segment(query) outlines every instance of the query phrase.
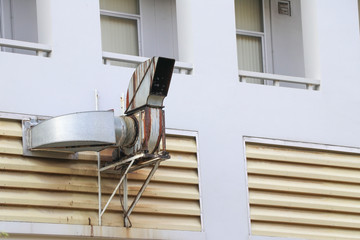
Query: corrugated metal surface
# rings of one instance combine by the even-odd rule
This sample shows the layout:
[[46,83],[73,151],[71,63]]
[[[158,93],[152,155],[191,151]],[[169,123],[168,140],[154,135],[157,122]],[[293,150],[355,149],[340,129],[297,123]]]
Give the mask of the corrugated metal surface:
[[[0,221],[17,221],[98,225],[97,162],[95,154],[91,153],[81,153],[79,160],[52,159],[28,157],[22,157],[22,134],[20,121],[0,119]],[[163,162],[155,174],[131,216],[133,227],[138,228],[171,229],[197,231],[201,230],[199,195],[197,167],[196,142],[194,137],[167,136],[167,147],[173,159]],[[102,219],[103,226],[123,226],[119,197],[114,199]],[[140,188],[150,169],[143,169],[129,175],[129,194],[132,199]],[[106,174],[102,181],[103,206],[119,180],[112,175]],[[101,154],[104,159],[109,158],[110,150]]]
[[247,143],[246,148],[249,194],[251,226],[252,235],[257,235],[314,239],[360,239],[360,155],[330,151],[316,150]]

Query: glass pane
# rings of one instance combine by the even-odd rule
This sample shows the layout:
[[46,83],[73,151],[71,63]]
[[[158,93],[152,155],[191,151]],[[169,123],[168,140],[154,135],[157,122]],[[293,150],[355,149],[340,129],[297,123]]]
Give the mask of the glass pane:
[[[262,46],[261,37],[246,36],[242,35],[237,35],[237,45],[238,65],[239,69],[244,70],[258,72],[263,72],[263,67]],[[259,83],[263,84],[263,80],[259,79],[248,79],[247,82]]]
[[134,14],[139,14],[139,1],[137,0],[100,0],[100,9],[105,10],[113,11],[118,12]]
[[139,55],[138,46],[137,20],[132,20],[113,17],[107,16],[101,16],[101,21],[102,43],[102,47],[103,51],[133,55]]
[[246,30],[250,31],[263,32],[263,17],[262,4],[262,0],[235,0],[235,9],[236,23],[236,27],[237,29]]

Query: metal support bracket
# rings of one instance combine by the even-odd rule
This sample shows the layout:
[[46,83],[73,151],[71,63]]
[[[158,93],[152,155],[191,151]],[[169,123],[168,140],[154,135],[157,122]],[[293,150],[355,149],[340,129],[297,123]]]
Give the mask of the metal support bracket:
[[[119,191],[120,201],[123,212],[124,226],[128,228],[132,226],[130,219],[130,215],[138,202],[154,174],[158,168],[161,162],[170,158],[169,154],[167,152],[163,152],[159,154],[150,154],[142,153],[120,160],[98,169],[99,179],[98,177],[99,191],[99,201],[101,200],[101,173],[105,172],[108,173],[115,173],[120,175],[120,179],[119,182],[115,188],[103,209],[101,202],[99,202],[99,226],[101,222],[102,217],[115,195],[117,191]],[[152,168],[129,208],[128,201],[128,190],[127,177],[128,173],[130,173],[145,167],[147,166],[152,166]],[[123,192],[121,195],[121,185],[123,188]],[[98,161],[100,162],[100,158]]]
[[[125,226],[127,227],[131,227],[131,223],[129,226],[128,223],[130,221],[127,221],[135,206],[139,200],[143,193],[150,181],[152,177],[158,168],[160,163],[160,158],[154,165],[148,176],[143,184],[135,198],[127,211],[126,210],[125,208],[127,208],[125,204],[124,212],[124,216]],[[124,190],[125,192],[125,187]],[[126,191],[127,193],[127,190]]]

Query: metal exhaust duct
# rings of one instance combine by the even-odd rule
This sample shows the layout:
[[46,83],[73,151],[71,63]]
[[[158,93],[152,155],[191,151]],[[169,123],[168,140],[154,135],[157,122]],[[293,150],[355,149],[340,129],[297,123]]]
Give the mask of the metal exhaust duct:
[[155,57],[144,62],[137,67],[133,74],[128,87],[126,99],[126,110],[124,116],[115,117],[113,111],[103,111],[81,112],[56,117],[40,122],[28,121],[26,132],[27,151],[62,151],[69,152],[92,151],[99,151],[109,147],[118,147],[117,155],[122,156],[133,155],[141,152],[153,154],[159,151],[160,140],[163,140],[163,146],[165,146],[165,124],[163,106],[163,100],[167,95],[173,71],[175,60],[159,57]]

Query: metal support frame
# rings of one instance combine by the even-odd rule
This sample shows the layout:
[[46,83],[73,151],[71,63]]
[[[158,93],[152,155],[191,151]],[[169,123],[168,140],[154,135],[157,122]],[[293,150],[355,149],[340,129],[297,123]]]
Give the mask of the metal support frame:
[[[170,157],[167,152],[163,152],[159,154],[154,154],[140,153],[130,157],[125,158],[100,168],[102,159],[98,158],[98,181],[99,189],[98,187],[99,210],[99,225],[103,224],[101,220],[103,215],[114,197],[117,191],[119,191],[120,202],[123,212],[124,226],[128,228],[132,226],[131,222],[129,218],[134,208],[138,202],[150,181],[162,161],[169,159]],[[127,177],[128,173],[130,173],[145,167],[147,166],[152,166],[152,168],[129,208],[128,201],[128,190]],[[120,178],[119,182],[113,191],[110,197],[107,202],[103,209],[102,207],[101,198],[102,200],[101,183],[101,172],[120,174]],[[121,195],[121,185],[123,190]]]

